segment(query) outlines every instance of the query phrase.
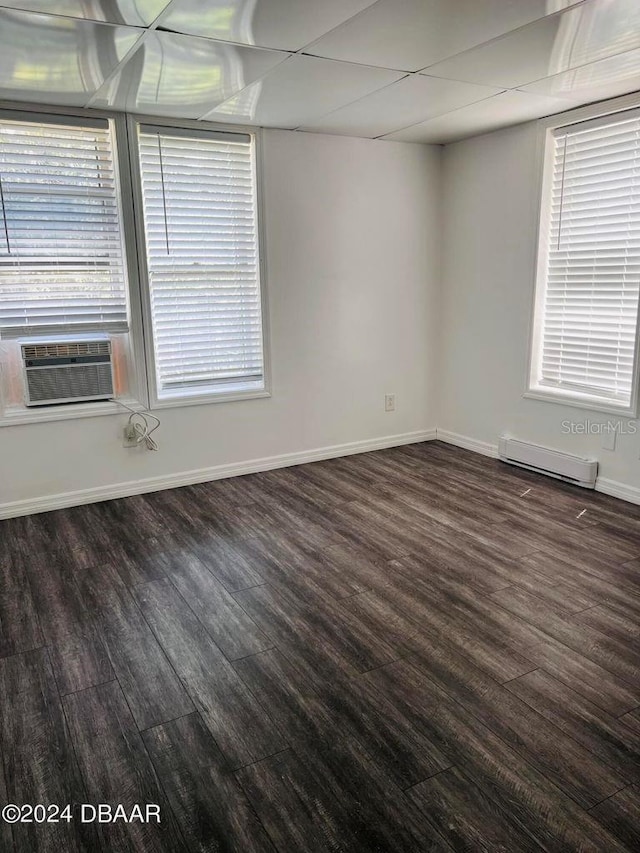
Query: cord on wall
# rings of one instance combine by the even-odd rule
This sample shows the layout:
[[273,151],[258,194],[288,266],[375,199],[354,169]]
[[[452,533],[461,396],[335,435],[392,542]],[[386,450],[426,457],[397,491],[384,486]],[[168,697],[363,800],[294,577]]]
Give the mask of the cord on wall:
[[[131,441],[131,446],[137,446],[144,445],[148,450],[155,451],[159,450],[156,442],[152,437],[152,433],[156,431],[160,425],[160,420],[154,415],[147,410],[141,411],[136,411],[126,404],[112,397],[111,401],[116,403],[128,410],[130,414],[125,432],[125,437]],[[156,421],[155,425],[150,425],[149,419]]]

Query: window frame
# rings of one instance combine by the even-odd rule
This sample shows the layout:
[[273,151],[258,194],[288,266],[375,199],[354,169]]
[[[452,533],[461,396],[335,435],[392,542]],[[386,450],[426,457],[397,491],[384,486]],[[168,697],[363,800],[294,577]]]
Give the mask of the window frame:
[[[68,115],[63,117],[50,113],[39,112],[35,113],[23,111],[3,109],[0,114],[0,120],[12,121],[46,127],[48,125],[67,127],[72,129],[98,127],[105,125],[114,144],[112,153],[114,169],[116,176],[116,207],[120,221],[118,230],[122,244],[123,263],[125,268],[124,291],[126,306],[126,328],[116,329],[98,328],[96,334],[128,334],[131,313],[130,302],[131,289],[128,277],[128,266],[122,186],[119,165],[119,148],[117,138],[117,124],[114,118],[100,117],[95,115],[78,117]],[[83,329],[69,328],[65,331],[50,331],[55,327],[47,326],[42,329],[28,325],[26,329],[21,329],[16,325],[11,327],[4,340],[17,340],[23,338],[54,336],[58,334],[65,336],[91,336],[93,329],[88,326]],[[0,339],[3,333],[0,327]]]
[[[98,118],[113,121],[116,148],[115,157],[118,173],[128,281],[130,371],[128,389],[120,399],[129,406],[146,408],[150,410],[271,397],[271,367],[264,211],[262,132],[260,128],[121,112],[0,100],[0,113],[23,114],[25,119],[37,122],[38,116],[64,122],[65,118],[75,123]],[[255,159],[257,232],[262,321],[263,363],[263,388],[244,390],[224,390],[198,394],[185,394],[175,398],[159,400],[157,396],[155,363],[148,287],[146,275],[146,251],[141,178],[137,146],[137,124],[151,124],[176,129],[249,134],[254,138]],[[116,402],[76,403],[39,408],[5,406],[0,392],[0,427],[121,414],[124,409]],[[0,353],[0,375],[3,366]]]
[[[120,194],[119,202],[122,220],[128,288],[128,298],[129,386],[121,399],[129,405],[146,407],[148,403],[147,374],[142,345],[143,333],[140,294],[141,289],[135,255],[133,198],[128,157],[123,156],[127,145],[127,134],[124,114],[100,110],[84,110],[75,108],[8,101],[0,101],[0,112],[16,116],[21,113],[25,120],[39,121],[48,119],[64,123],[66,118],[76,124],[81,124],[83,119],[101,118],[113,122],[115,145],[114,158],[118,175]],[[0,427],[108,415],[122,414],[122,408],[118,403],[107,401],[102,402],[55,405],[41,408],[32,408],[24,406],[6,406],[0,393]]]
[[243,128],[233,125],[221,125],[199,121],[132,115],[127,115],[128,145],[132,179],[139,275],[140,282],[148,283],[149,277],[147,259],[142,186],[138,140],[138,126],[152,125],[172,130],[197,131],[200,135],[205,131],[248,134],[253,138],[255,157],[254,167],[255,171],[258,267],[261,308],[261,326],[263,361],[263,378],[262,387],[245,389],[220,386],[220,390],[192,391],[188,389],[173,396],[159,395],[154,348],[150,289],[148,285],[141,288],[143,319],[145,331],[145,347],[150,405],[153,410],[270,397],[271,391],[270,350],[266,277],[262,180],[262,135],[257,128]]
[[640,400],[640,299],[638,307],[632,387],[630,405],[618,405],[614,402],[576,391],[541,386],[535,382],[542,352],[543,312],[546,289],[548,228],[550,224],[549,214],[553,168],[553,135],[556,130],[574,125],[589,124],[608,120],[640,109],[640,99],[637,93],[571,110],[539,120],[537,124],[536,155],[534,159],[538,192],[534,197],[536,206],[535,213],[535,254],[533,266],[534,271],[527,357],[524,398],[619,416],[637,417]]

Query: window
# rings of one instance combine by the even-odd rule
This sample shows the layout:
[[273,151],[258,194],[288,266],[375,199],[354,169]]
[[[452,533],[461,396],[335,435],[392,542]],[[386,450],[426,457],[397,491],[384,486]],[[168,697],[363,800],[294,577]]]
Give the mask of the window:
[[640,114],[634,111],[552,130],[549,134],[541,219],[538,277],[530,385],[533,394],[592,408],[635,414],[637,397],[638,311],[640,275]]
[[250,135],[138,125],[138,142],[144,217],[149,313],[152,325],[155,395],[159,402],[204,394],[249,392],[264,389],[263,353],[257,219],[254,138]]
[[0,332],[2,338],[98,331],[122,332],[127,330],[127,288],[124,247],[119,206],[118,178],[114,160],[113,130],[108,120],[63,121],[15,120],[1,117],[0,124]]
[[107,334],[111,338],[116,391],[119,398],[159,407],[266,395],[257,210],[256,134],[179,126],[142,124],[123,116],[43,114],[26,110],[0,110],[0,425],[113,412],[114,403],[72,405],[26,410],[19,339],[34,336],[51,340],[77,335]]

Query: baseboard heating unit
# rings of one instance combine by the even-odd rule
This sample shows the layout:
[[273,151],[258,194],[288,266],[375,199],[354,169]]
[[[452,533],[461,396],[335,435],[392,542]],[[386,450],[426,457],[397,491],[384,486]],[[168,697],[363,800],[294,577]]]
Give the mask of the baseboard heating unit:
[[502,461],[578,485],[585,488],[594,488],[597,475],[598,461],[579,457],[507,437],[499,437],[499,457]]

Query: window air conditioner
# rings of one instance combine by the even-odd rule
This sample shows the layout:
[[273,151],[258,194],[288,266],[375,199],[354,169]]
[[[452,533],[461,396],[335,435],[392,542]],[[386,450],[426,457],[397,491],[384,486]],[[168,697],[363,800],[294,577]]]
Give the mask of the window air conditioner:
[[68,338],[55,340],[35,339],[24,339],[20,342],[22,356],[26,407],[79,402],[105,400],[114,396],[114,389],[111,353],[111,342],[107,336],[87,339]]

